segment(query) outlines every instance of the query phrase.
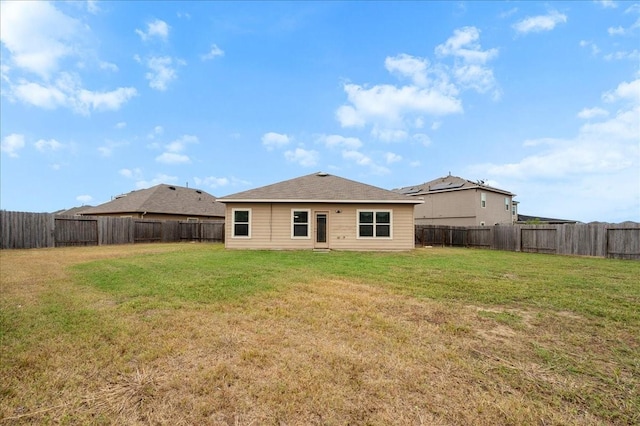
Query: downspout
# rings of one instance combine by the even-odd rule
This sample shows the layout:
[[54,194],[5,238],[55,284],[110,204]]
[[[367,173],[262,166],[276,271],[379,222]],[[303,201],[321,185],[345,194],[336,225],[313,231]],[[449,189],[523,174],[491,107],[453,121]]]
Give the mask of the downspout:
[[142,219],[144,219],[144,215],[148,214],[147,213],[147,211],[146,211],[142,213],[140,217]]

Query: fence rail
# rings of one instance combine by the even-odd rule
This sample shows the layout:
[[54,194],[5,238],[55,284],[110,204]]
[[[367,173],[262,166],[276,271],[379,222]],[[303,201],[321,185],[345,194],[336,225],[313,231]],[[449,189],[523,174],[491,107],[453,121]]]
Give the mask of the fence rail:
[[431,225],[417,225],[415,234],[417,246],[459,246],[484,248],[498,250],[570,255],[577,255],[640,260],[640,224],[630,223],[619,225],[596,223],[594,224],[525,225],[476,227],[462,227]]
[[80,246],[92,246],[114,244],[127,244],[147,242],[168,242],[191,241],[224,242],[224,222],[191,222],[148,220],[130,218],[87,216],[62,216],[45,213],[33,213],[0,211],[0,249],[11,249]]

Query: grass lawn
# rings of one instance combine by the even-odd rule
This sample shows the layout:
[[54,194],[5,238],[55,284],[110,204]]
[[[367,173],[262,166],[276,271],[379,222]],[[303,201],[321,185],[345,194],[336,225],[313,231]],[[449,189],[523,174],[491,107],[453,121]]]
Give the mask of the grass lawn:
[[220,244],[154,244],[140,245],[0,251],[0,425],[8,424],[349,425],[627,425],[640,424],[640,262],[465,249],[419,249],[403,253],[280,251],[228,251]]

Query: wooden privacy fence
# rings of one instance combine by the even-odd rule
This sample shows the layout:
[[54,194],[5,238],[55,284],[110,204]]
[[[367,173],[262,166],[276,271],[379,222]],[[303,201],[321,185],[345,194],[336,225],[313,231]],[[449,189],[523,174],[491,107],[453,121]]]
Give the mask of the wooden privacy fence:
[[34,248],[76,246],[90,246],[116,244],[127,244],[147,242],[168,242],[191,241],[224,242],[224,222],[191,222],[148,220],[130,218],[87,216],[58,216],[46,213],[31,213],[0,211],[0,248],[5,249]]
[[628,223],[621,225],[596,223],[592,224],[530,225],[471,227],[460,227],[433,225],[416,225],[416,246],[449,246],[472,247],[501,250],[570,255],[578,255],[640,260],[640,224]]

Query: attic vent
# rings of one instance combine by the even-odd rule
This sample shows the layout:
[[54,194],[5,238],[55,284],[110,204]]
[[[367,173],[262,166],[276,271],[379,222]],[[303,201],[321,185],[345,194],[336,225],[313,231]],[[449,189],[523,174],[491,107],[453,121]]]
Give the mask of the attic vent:
[[319,172],[318,171],[317,176],[322,177],[328,176],[328,173],[324,172]]
[[199,190],[194,191],[199,194],[202,194],[202,192],[203,191]]
[[172,186],[169,186],[169,189],[172,190],[176,190],[176,187]]

